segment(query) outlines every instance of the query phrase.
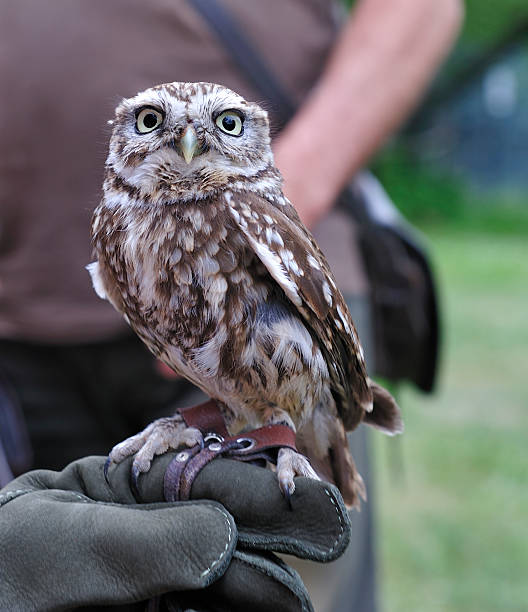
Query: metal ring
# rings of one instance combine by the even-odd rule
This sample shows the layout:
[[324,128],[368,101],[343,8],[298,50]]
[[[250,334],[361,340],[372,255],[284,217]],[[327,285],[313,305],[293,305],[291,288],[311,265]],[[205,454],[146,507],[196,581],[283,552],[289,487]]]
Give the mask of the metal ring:
[[224,442],[224,438],[220,435],[214,432],[208,432],[204,437],[203,439],[205,444],[206,444],[210,442],[215,442],[222,443]]
[[255,446],[256,442],[253,438],[242,437],[236,439],[236,443],[239,444],[243,444],[242,448],[238,448],[233,452],[240,453],[245,453],[252,449]]

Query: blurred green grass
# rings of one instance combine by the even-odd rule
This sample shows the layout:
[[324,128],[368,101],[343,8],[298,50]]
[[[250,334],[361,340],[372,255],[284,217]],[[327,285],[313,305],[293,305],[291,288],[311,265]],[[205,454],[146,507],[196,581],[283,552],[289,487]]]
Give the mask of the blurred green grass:
[[412,153],[408,144],[403,137],[394,141],[379,154],[373,164],[373,170],[400,210],[408,220],[422,227],[441,226],[448,229],[475,231],[497,234],[507,234],[528,235],[528,210],[526,193],[510,190],[505,187],[486,192],[472,188],[464,175],[456,176],[442,169],[437,163],[424,161],[417,155]]
[[374,435],[379,523],[378,538],[382,570],[382,599],[384,612],[483,612],[528,611],[528,237],[517,232],[507,233],[476,232],[463,223],[424,228],[428,236],[441,290],[444,324],[443,368],[437,394],[431,398],[403,388],[399,397],[406,423],[406,433],[396,440]]

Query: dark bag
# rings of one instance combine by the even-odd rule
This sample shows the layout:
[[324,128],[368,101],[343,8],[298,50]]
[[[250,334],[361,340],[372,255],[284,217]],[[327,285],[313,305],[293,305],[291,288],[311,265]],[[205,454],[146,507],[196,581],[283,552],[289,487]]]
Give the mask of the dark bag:
[[431,392],[434,387],[438,366],[439,344],[439,317],[437,295],[432,270],[420,235],[402,216],[392,202],[379,182],[371,173],[361,171],[342,193],[339,204],[348,211],[358,224],[360,247],[370,285],[375,357],[375,373],[392,381],[410,380],[424,392]]
[[[410,380],[425,392],[433,391],[438,367],[439,341],[439,317],[437,297],[432,271],[421,237],[400,214],[378,181],[369,172],[362,172],[348,185],[339,198],[339,205],[350,214],[359,227],[360,246],[371,289],[371,307],[374,330],[375,366],[373,374],[395,381]],[[291,99],[247,38],[234,18],[218,0],[188,0],[215,33],[233,61],[251,84],[260,92],[278,119],[280,126],[284,126],[296,110]]]

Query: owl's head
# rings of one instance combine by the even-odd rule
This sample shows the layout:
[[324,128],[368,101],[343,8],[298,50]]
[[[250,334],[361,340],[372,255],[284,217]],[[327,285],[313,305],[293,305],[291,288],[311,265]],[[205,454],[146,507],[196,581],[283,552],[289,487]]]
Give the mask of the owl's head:
[[234,92],[220,85],[207,83],[183,83],[176,82],[153,87],[122,101],[116,110],[107,163],[107,176],[117,177],[120,182],[143,198],[155,204],[203,197],[265,172],[267,168],[273,168],[267,113],[256,104],[248,102]]

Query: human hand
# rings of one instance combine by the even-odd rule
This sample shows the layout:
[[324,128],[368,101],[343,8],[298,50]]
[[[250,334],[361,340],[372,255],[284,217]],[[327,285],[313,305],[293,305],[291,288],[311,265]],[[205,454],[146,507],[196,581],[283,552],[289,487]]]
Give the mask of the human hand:
[[217,459],[203,469],[194,482],[189,502],[163,503],[163,475],[174,453],[168,453],[155,460],[149,473],[139,479],[138,500],[129,486],[130,459],[111,469],[108,483],[103,476],[104,457],[89,457],[76,461],[60,472],[40,470],[23,475],[0,491],[0,599],[1,607],[11,610],[51,610],[98,604],[117,605],[140,601],[169,592],[172,609],[217,610],[312,610],[305,588],[298,575],[269,551],[287,552],[309,560],[330,561],[342,554],[349,540],[349,521],[341,498],[334,486],[308,479],[298,478],[292,512],[276,486],[269,482],[276,476],[268,470],[230,460]]

